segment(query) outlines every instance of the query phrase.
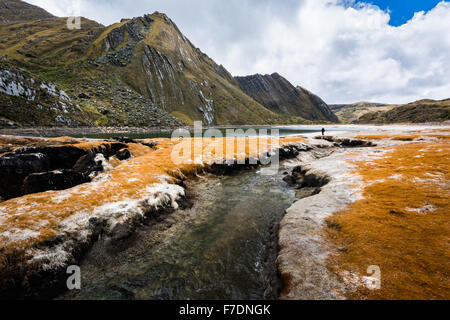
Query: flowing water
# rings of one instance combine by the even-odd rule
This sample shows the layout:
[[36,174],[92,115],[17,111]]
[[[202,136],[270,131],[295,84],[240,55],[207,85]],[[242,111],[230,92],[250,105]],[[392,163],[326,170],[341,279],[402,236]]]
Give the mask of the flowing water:
[[[284,168],[280,168],[277,175],[263,175],[261,169],[242,171],[233,176],[217,177],[210,175],[200,178],[193,183],[194,206],[190,209],[177,211],[163,216],[160,220],[138,229],[130,244],[120,250],[108,248],[106,241],[98,241],[81,265],[82,287],[80,291],[68,292],[59,298],[66,299],[264,299],[267,286],[267,279],[274,276],[273,250],[276,246],[276,241],[273,237],[273,225],[279,222],[285,211],[294,202],[295,192],[282,181]],[[276,297],[276,292],[272,292],[272,297]]]

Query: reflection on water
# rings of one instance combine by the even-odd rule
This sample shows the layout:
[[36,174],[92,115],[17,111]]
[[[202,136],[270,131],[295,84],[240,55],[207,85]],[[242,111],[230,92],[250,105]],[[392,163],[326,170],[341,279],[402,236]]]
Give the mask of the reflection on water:
[[279,221],[286,208],[292,204],[295,194],[282,180],[281,168],[279,174],[272,176],[261,175],[255,170],[244,171],[237,175],[219,178],[211,176],[201,178],[195,182],[194,193],[196,197],[193,208],[185,211],[180,210],[167,216],[165,220],[143,228],[137,231],[133,244],[127,249],[118,253],[108,253],[103,245],[97,244],[81,265],[82,277],[82,291],[68,293],[60,298],[67,299],[263,299],[265,287],[263,276],[270,238],[270,228],[275,221]]

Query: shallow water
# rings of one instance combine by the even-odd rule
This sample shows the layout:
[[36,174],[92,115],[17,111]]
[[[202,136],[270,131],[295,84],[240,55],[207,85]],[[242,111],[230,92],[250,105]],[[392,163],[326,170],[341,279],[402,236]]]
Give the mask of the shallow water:
[[[66,299],[263,299],[266,286],[264,278],[268,269],[266,261],[271,243],[271,235],[270,230],[274,223],[279,221],[287,208],[292,204],[295,194],[282,180],[284,170],[281,167],[279,173],[271,176],[262,175],[260,169],[244,171],[232,176],[222,177],[209,176],[200,178],[194,184],[193,192],[195,196],[194,206],[187,210],[179,210],[166,216],[163,220],[139,229],[132,244],[126,249],[120,252],[107,251],[107,246],[101,241],[94,247],[81,264],[82,280],[82,289],[77,292],[69,292],[59,298]],[[274,261],[270,261],[269,266],[274,267]]]

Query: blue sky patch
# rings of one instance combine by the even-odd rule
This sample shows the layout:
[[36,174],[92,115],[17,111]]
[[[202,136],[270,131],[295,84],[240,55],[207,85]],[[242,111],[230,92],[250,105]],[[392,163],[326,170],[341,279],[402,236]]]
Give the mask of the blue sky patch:
[[398,26],[402,25],[412,18],[415,12],[424,11],[428,11],[434,8],[441,0],[366,0],[362,2],[374,4],[384,10],[390,10],[391,18],[390,25],[394,26]]

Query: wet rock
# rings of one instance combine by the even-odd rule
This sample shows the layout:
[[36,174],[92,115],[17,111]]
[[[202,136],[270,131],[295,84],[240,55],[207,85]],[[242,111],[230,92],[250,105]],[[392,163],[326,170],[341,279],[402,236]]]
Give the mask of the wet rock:
[[50,190],[62,190],[70,188],[83,183],[89,182],[90,178],[83,174],[72,170],[60,170],[41,173],[34,173],[27,176],[24,181],[23,186],[23,193],[28,194],[47,191]]
[[124,149],[119,150],[116,154],[115,156],[120,160],[123,161],[121,160],[126,160],[130,158],[131,156],[131,154],[129,150],[124,148]]
[[316,172],[309,171],[304,177],[301,185],[303,188],[307,187],[311,187],[315,188],[317,187],[321,187],[329,183],[331,181],[330,180],[327,176],[319,174]]
[[108,158],[116,153],[120,150],[127,147],[125,143],[117,143],[103,144],[96,147],[91,150],[86,150],[79,148],[75,146],[66,146],[51,147],[53,146],[45,147],[29,147],[18,150],[15,152],[23,154],[32,153],[42,153],[49,159],[50,163],[50,170],[63,169],[72,169],[76,163],[81,157],[90,153],[94,154],[99,153],[103,154],[107,158]]
[[300,152],[306,152],[311,150],[313,149],[309,146],[305,144],[297,144],[295,145],[291,145],[285,146],[279,149],[279,155],[280,159],[286,159],[294,157],[300,154]]
[[79,158],[72,169],[77,172],[89,174],[93,172],[99,172],[103,170],[102,162],[100,161],[96,161],[96,154],[92,153],[83,156]]
[[283,179],[283,181],[287,183],[287,184],[291,186],[295,186],[297,183],[297,179],[292,175],[286,175]]
[[313,196],[320,193],[321,189],[319,188],[314,188],[306,187],[308,188],[303,188],[299,190],[296,191],[296,198],[298,199],[302,199]]
[[350,138],[339,138],[331,136],[318,136],[314,138],[316,139],[325,140],[329,142],[334,143],[335,146],[340,147],[348,147],[352,148],[357,147],[373,147],[377,145],[373,143],[373,142],[365,140],[354,139]]
[[0,175],[2,182],[0,185],[0,198],[8,199],[22,195],[22,187],[23,181],[29,174],[37,172],[48,171],[50,167],[50,161],[47,156],[41,153],[32,153],[28,154],[7,154],[0,158]]
[[315,170],[311,170],[311,169],[307,167],[298,166],[293,169],[291,174],[284,177],[283,180],[291,186],[299,189],[302,188],[319,188],[329,183],[330,181],[329,177]]

